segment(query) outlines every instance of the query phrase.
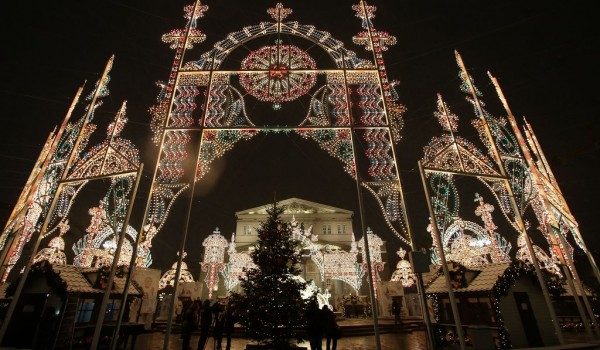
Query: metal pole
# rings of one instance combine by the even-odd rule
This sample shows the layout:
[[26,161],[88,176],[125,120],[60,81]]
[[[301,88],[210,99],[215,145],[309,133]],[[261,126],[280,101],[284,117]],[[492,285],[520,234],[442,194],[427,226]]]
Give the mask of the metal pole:
[[466,345],[465,344],[464,334],[460,317],[452,285],[451,284],[449,273],[447,265],[443,245],[440,236],[435,213],[432,206],[429,191],[423,166],[420,160],[418,161],[418,165],[423,186],[425,192],[426,200],[431,219],[431,223],[434,233],[434,238],[438,247],[438,250],[441,263],[450,301],[452,311],[459,340],[460,348],[461,350],[465,350]]
[[375,297],[374,285],[371,262],[368,241],[368,233],[365,229],[364,218],[364,213],[362,199],[362,192],[360,186],[360,177],[357,168],[356,171],[356,182],[358,198],[361,227],[363,234],[364,243],[365,247],[365,256],[367,268],[370,298],[373,318],[373,323],[375,340],[376,344],[376,350],[381,350],[381,345],[379,331],[378,318],[377,301]]
[[429,310],[427,305],[425,289],[423,283],[422,277],[422,273],[416,273],[417,279],[417,290],[419,295],[419,299],[423,315],[423,320],[425,324],[426,328],[427,341],[427,345],[429,349],[435,349],[435,344],[434,339],[432,331],[431,322],[429,315]]
[[[140,164],[137,173],[136,180],[124,222],[122,226],[120,235],[116,250],[111,267],[107,283],[100,306],[100,308],[96,322],[94,333],[91,346],[91,350],[95,350],[97,349],[100,336],[106,313],[106,308],[111,292],[122,248],[126,235],[127,229],[129,222],[140,179],[143,169],[143,164]],[[126,305],[121,305],[122,309]],[[116,232],[116,226],[115,228],[115,234]]]
[[[138,234],[136,240],[133,245],[132,250],[132,255],[128,269],[126,278],[125,283],[123,289],[123,293],[121,301],[121,307],[118,316],[114,331],[113,338],[111,345],[111,350],[115,350],[117,343],[117,339],[123,319],[125,308],[127,305],[127,299],[131,280],[136,264],[138,247],[141,240],[143,227]],[[136,180],[136,187],[139,184],[143,170],[143,164],[141,164],[141,167],[138,171],[138,176]],[[134,195],[133,200],[137,199]]]
[[193,181],[191,186],[190,199],[188,203],[188,207],[185,220],[185,224],[182,238],[179,251],[179,255],[174,282],[173,291],[173,296],[170,301],[163,347],[164,350],[169,350],[169,339],[171,332],[172,321],[175,304],[175,300],[180,277],[182,264],[187,236],[188,232],[194,195],[196,181]]

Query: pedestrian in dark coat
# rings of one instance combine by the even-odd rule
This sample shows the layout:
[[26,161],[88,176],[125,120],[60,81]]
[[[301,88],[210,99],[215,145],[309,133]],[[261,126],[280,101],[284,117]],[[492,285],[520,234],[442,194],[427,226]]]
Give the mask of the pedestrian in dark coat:
[[198,343],[198,350],[204,350],[208,339],[211,323],[212,325],[212,310],[209,299],[206,299],[202,305],[200,312],[200,337]]
[[335,315],[331,309],[327,305],[323,305],[321,310],[323,327],[326,338],[326,350],[336,350],[337,346],[337,341],[340,337],[340,330],[338,325],[335,319]]
[[191,350],[190,344],[191,336],[192,332],[197,328],[199,315],[198,312],[198,308],[196,304],[192,304],[192,306],[188,307],[183,317],[181,332],[182,346],[182,350]]
[[231,350],[231,339],[235,324],[237,321],[237,315],[235,309],[235,305],[233,302],[229,302],[225,311],[225,321],[224,328],[226,339],[226,350]]
[[214,323],[213,335],[215,343],[215,350],[221,350],[222,337],[223,333],[225,320],[224,309],[223,305],[217,301],[213,305],[212,307]]
[[307,308],[305,316],[306,320],[307,327],[306,329],[308,338],[311,346],[311,350],[322,350],[323,326],[321,320],[321,312],[316,301],[311,299]]

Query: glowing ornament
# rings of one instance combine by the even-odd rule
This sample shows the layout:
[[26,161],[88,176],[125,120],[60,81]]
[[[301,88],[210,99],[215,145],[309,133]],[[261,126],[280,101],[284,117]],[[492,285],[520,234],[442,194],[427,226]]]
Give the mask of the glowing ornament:
[[[316,69],[316,62],[305,52],[294,45],[279,45],[266,46],[250,53],[241,63],[240,83],[248,93],[262,101],[272,102],[276,104],[293,100],[307,93],[314,85],[316,81],[316,72],[310,71]],[[255,71],[253,72],[243,72],[244,71]]]
[[[163,289],[168,286],[174,286],[175,277],[176,277],[177,266],[178,262],[176,262],[172,265],[171,269],[165,272],[159,281],[159,290]],[[189,272],[187,264],[182,260],[180,273],[179,282],[194,282],[193,275]],[[183,252],[183,259],[186,257],[187,253]]]
[[416,280],[416,276],[412,271],[412,267],[409,261],[404,259],[406,252],[404,249],[400,248],[397,253],[401,260],[397,264],[396,269],[393,273],[390,281],[401,282],[404,287],[410,287],[414,284]]

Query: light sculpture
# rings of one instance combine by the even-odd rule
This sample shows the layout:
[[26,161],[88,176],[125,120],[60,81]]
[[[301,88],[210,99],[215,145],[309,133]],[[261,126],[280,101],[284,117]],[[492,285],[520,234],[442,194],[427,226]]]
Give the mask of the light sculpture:
[[413,272],[412,267],[409,261],[405,260],[406,251],[401,248],[397,251],[397,255],[400,257],[400,261],[396,264],[396,270],[392,274],[390,281],[397,282],[401,282],[403,287],[410,287],[414,285],[416,281],[416,276]]
[[380,279],[379,272],[383,270],[384,266],[384,262],[382,261],[381,248],[383,241],[380,237],[373,233],[371,229],[367,227],[367,232],[369,244],[368,248],[369,250],[370,261],[366,261],[366,250],[364,238],[361,238],[358,243],[358,247],[360,248],[362,259],[362,270],[369,271],[367,264],[370,264],[370,271],[372,271],[373,288],[375,292],[375,299],[377,296],[376,291],[377,291],[376,287],[377,283]]
[[218,287],[219,279],[219,273],[223,272],[225,268],[224,258],[225,250],[229,245],[227,241],[220,233],[219,229],[217,227],[214,232],[204,240],[202,244],[204,248],[204,258],[201,264],[202,271],[207,273],[205,278],[205,282],[208,288],[208,299],[212,298],[213,290]]
[[[177,261],[171,267],[171,269],[167,270],[161,277],[159,281],[159,291],[169,286],[174,286],[174,282],[177,270]],[[182,261],[181,266],[181,270],[179,280],[181,282],[194,282],[194,279],[192,275],[189,271],[186,263]],[[184,251],[183,258],[185,258],[187,254]]]
[[64,222],[60,222],[59,227],[60,235],[50,240],[47,248],[41,249],[35,257],[33,261],[34,264],[41,261],[47,261],[52,264],[67,264],[66,254],[64,253],[65,245],[64,239],[62,237],[70,228],[67,220]]
[[[318,144],[324,151],[342,164],[344,171],[375,197],[387,226],[408,247],[411,243],[405,217],[403,195],[393,147],[401,138],[403,106],[399,103],[394,81],[388,80],[382,52],[397,41],[393,36],[373,28],[375,7],[359,5],[353,7],[362,22],[362,30],[355,40],[372,54],[371,59],[362,59],[327,32],[310,25],[288,20],[293,11],[279,3],[266,11],[272,20],[248,26],[223,36],[213,47],[193,59],[187,56],[189,45],[201,43],[205,36],[199,32],[197,20],[205,14],[207,7],[196,2],[193,8],[201,8],[194,15],[186,12],[187,24],[185,29],[171,31],[162,39],[176,50],[169,81],[158,83],[161,89],[157,105],[152,108],[154,139],[161,146],[144,225],[142,244],[144,250],[151,249],[152,241],[163,229],[173,203],[185,191],[189,191],[197,183],[200,187],[215,160],[225,156],[238,143],[252,139],[262,133],[295,133]],[[280,109],[292,101],[307,100],[304,120],[290,122],[285,115],[278,115],[278,127],[257,124],[256,117],[245,107],[251,97]],[[191,148],[198,152],[194,173],[187,174],[183,166]],[[230,54],[243,47],[254,47],[238,64],[228,61]],[[357,164],[356,147],[359,137],[367,146],[365,156]],[[326,55],[319,54],[320,59],[328,58],[327,69],[323,69],[312,51],[322,50]],[[260,38],[272,38],[252,46],[251,42]],[[359,179],[356,173],[364,168],[364,177]],[[198,140],[200,145],[192,145],[192,140]],[[305,42],[313,43],[307,50]]]

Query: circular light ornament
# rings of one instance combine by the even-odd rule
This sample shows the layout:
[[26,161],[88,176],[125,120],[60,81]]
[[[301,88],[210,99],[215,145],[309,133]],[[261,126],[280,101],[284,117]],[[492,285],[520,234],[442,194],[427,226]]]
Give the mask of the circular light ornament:
[[275,45],[263,47],[250,53],[241,63],[241,70],[247,72],[240,72],[240,83],[247,92],[261,101],[272,102],[274,109],[279,110],[282,102],[291,101],[307,93],[314,85],[316,81],[316,63],[305,51],[293,45]]

